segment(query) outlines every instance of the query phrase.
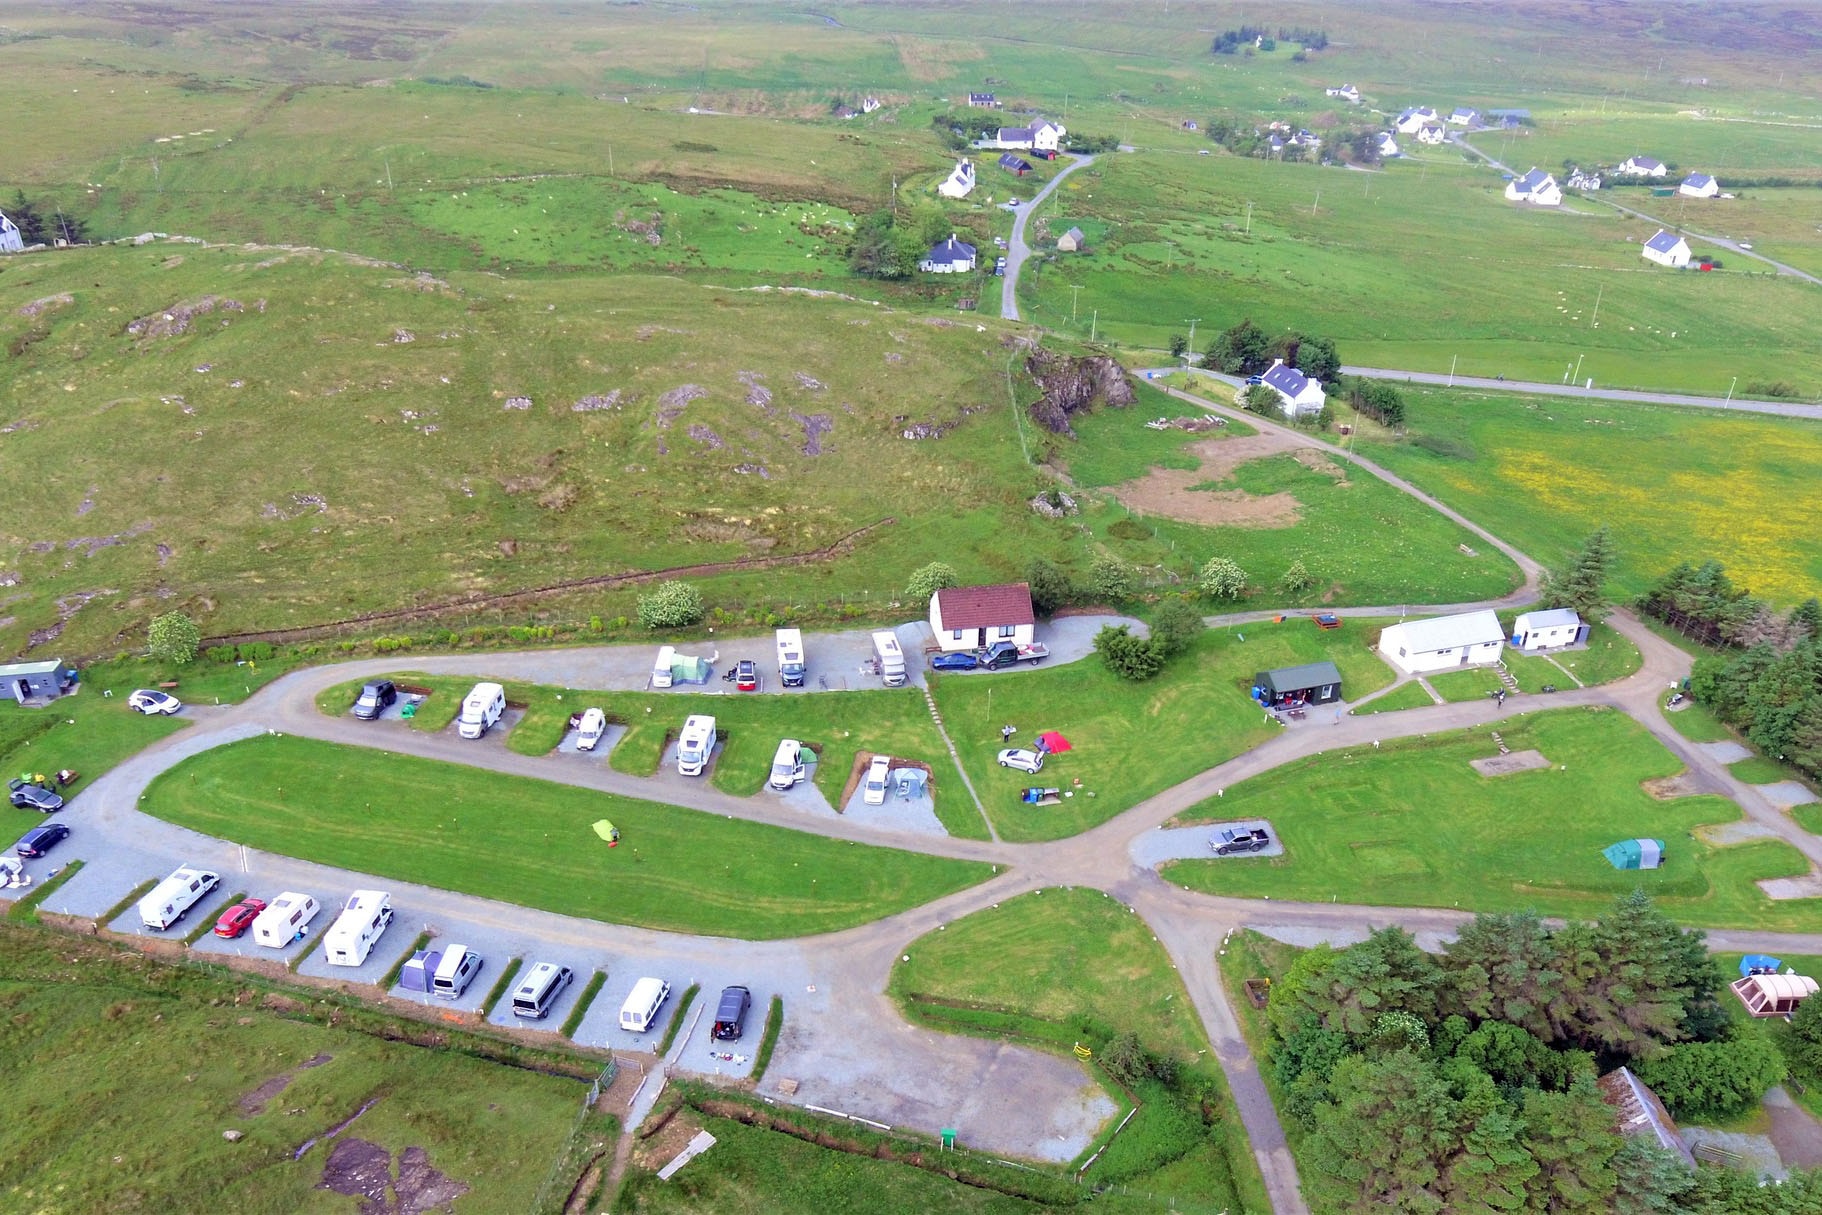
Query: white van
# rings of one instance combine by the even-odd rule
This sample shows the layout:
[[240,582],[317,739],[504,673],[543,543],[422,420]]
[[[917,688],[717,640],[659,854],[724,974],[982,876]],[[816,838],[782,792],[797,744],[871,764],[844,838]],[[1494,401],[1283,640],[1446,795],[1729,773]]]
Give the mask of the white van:
[[358,890],[352,893],[343,911],[325,935],[325,954],[329,964],[343,966],[359,966],[366,960],[373,946],[391,922],[393,913],[387,891]]
[[600,742],[606,731],[607,724],[604,712],[598,708],[589,708],[582,714],[578,725],[576,746],[579,751],[592,751]]
[[798,740],[786,739],[781,741],[772,766],[769,784],[775,789],[786,790],[803,780],[806,775],[802,744]]
[[673,683],[673,668],[676,656],[674,646],[665,645],[660,648],[651,673],[651,687],[656,688],[670,688]]
[[320,909],[319,902],[310,895],[293,892],[284,892],[277,896],[255,919],[252,925],[252,935],[257,944],[270,948],[283,948],[303,935]]
[[650,1028],[658,1012],[670,994],[670,986],[666,981],[652,977],[646,977],[638,980],[624,1004],[620,1014],[620,1028],[633,1033],[642,1033]]
[[782,685],[787,688],[804,686],[807,670],[801,631],[797,629],[778,629],[775,633],[777,667]]
[[889,629],[872,633],[872,640],[876,661],[885,686],[896,687],[904,685],[907,678],[903,652],[897,635]]
[[677,744],[677,761],[679,773],[686,776],[702,775],[716,742],[716,718],[705,715],[692,715],[687,718]]
[[482,968],[483,960],[480,955],[459,944],[452,944],[444,949],[431,981],[431,994],[450,1000],[459,999]]
[[550,1008],[573,981],[574,975],[570,968],[547,962],[535,964],[515,988],[511,1003],[511,1011],[515,1016],[528,1019],[541,1019],[546,1016]]
[[464,700],[460,714],[458,730],[460,737],[467,739],[479,739],[501,719],[506,707],[503,687],[497,683],[484,682],[476,685]]
[[219,882],[219,876],[211,871],[193,869],[181,867],[161,882],[138,902],[138,911],[143,924],[148,930],[163,931],[184,918],[189,909],[215,889]]

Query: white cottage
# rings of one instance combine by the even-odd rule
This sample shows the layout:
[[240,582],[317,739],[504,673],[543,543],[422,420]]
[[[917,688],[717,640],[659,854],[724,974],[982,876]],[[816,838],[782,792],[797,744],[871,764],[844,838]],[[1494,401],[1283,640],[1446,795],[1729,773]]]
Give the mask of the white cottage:
[[959,199],[968,195],[975,186],[975,167],[971,161],[965,158],[957,162],[949,177],[938,186],[939,194],[946,198]]
[[1620,163],[1616,172],[1627,176],[1661,178],[1665,176],[1667,168],[1662,162],[1647,156],[1635,155]]
[[1687,266],[1691,258],[1691,250],[1686,240],[1682,237],[1661,229],[1642,246],[1642,256],[1647,260],[1672,268],[1682,268]]
[[1422,620],[1406,620],[1382,630],[1378,651],[1397,668],[1411,674],[1421,674],[1497,662],[1502,657],[1505,635],[1495,612],[1491,608],[1465,614]]
[[1719,195],[1720,189],[1717,181],[1713,176],[1699,173],[1692,173],[1679,184],[1678,195],[1701,198],[1712,198]]
[[1522,612],[1515,620],[1510,642],[1515,648],[1524,651],[1534,651],[1571,646],[1587,640],[1588,628],[1575,610],[1566,608]]
[[23,241],[21,232],[14,222],[0,211],[0,253],[23,251]]
[[929,607],[929,623],[939,647],[946,652],[980,649],[999,641],[1009,641],[1019,645],[1031,645],[1035,634],[1035,614],[1027,582],[981,586],[944,588],[932,595]]
[[1446,130],[1440,125],[1426,125],[1417,132],[1417,138],[1420,143],[1428,145],[1440,145],[1446,141]]
[[1418,133],[1424,126],[1438,122],[1438,114],[1434,108],[1426,106],[1407,109],[1401,113],[1395,121],[1395,128],[1398,133],[1409,135]]
[[1275,359],[1273,365],[1261,377],[1262,385],[1279,395],[1281,411],[1289,418],[1312,416],[1320,412],[1326,402],[1326,395],[1319,381],[1305,376],[1297,369],[1286,364],[1280,359]]
[[976,263],[976,250],[973,245],[959,241],[953,232],[948,240],[933,246],[919,265],[920,270],[927,273],[964,273],[974,271]]
[[1383,132],[1378,135],[1376,151],[1383,160],[1400,156],[1400,150],[1395,138],[1390,132]]
[[1533,166],[1529,172],[1508,182],[1505,191],[1505,197],[1510,201],[1530,203],[1541,206],[1559,206],[1562,199],[1561,189],[1551,174]]

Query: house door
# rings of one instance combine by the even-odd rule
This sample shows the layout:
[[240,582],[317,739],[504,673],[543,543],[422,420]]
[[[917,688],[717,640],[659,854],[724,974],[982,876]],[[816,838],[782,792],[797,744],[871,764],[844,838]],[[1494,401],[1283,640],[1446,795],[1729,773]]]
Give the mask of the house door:
[[23,705],[30,698],[31,690],[29,681],[23,677],[15,680],[14,694],[17,701]]
[[1460,660],[1459,665],[1468,665],[1471,659],[1472,647],[1464,646]]
[[982,627],[977,630],[977,648],[985,649],[988,644],[986,627]]

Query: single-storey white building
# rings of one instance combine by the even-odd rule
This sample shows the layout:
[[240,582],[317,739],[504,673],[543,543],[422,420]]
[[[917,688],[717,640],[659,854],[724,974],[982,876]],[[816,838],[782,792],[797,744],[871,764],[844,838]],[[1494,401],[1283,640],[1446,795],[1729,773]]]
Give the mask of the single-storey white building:
[[1361,96],[1358,88],[1350,83],[1344,83],[1341,87],[1330,87],[1325,90],[1326,96],[1339,98],[1358,105]]
[[1542,206],[1559,206],[1562,198],[1561,189],[1551,174],[1533,166],[1528,173],[1507,183],[1504,196],[1509,200],[1517,202],[1526,202]]
[[0,211],[0,253],[7,252],[23,252],[23,241],[21,232],[14,222]]
[[1393,158],[1400,155],[1400,149],[1393,135],[1389,132],[1383,132],[1378,135],[1378,140],[1376,149],[1378,154],[1381,158]]
[[1659,178],[1665,176],[1667,169],[1663,163],[1649,156],[1635,155],[1620,163],[1616,170],[1621,174],[1629,176]]
[[918,266],[921,271],[929,273],[964,273],[973,271],[976,264],[976,248],[972,245],[958,240],[953,232],[948,240],[933,246]]
[[1478,126],[1481,120],[1479,112],[1475,109],[1463,107],[1457,107],[1452,111],[1447,120],[1450,124],[1468,127]]
[[1029,127],[1017,128],[999,128],[991,145],[1001,149],[1023,150],[1058,151],[1067,129],[1061,125],[1040,119]]
[[1661,229],[1642,246],[1642,255],[1645,259],[1672,268],[1682,268],[1687,266],[1691,257],[1691,251],[1686,239]]
[[1516,649],[1533,651],[1575,645],[1586,640],[1588,628],[1575,610],[1566,608],[1522,612],[1515,620],[1510,642]]
[[1394,125],[1399,134],[1415,134],[1427,124],[1433,124],[1439,119],[1435,108],[1426,106],[1404,110],[1397,118]]
[[1678,188],[1678,195],[1702,198],[1711,198],[1719,195],[1720,188],[1714,176],[1698,173],[1692,173],[1681,182]]
[[1035,615],[1028,583],[945,588],[932,595],[929,607],[929,623],[939,646],[944,652],[980,649],[1000,640],[1022,645],[1032,644],[1035,633]]
[[1396,667],[1408,673],[1419,674],[1497,662],[1502,657],[1505,635],[1494,610],[1484,609],[1466,614],[1422,620],[1408,620],[1386,627],[1381,634],[1377,650]]
[[1261,376],[1262,386],[1272,389],[1280,397],[1280,408],[1288,418],[1316,415],[1324,406],[1327,396],[1319,381],[1305,376],[1297,369],[1286,364],[1280,359],[1275,359],[1273,365]]
[[975,167],[971,161],[965,158],[958,161],[948,178],[938,185],[938,191],[943,197],[958,199],[967,196],[975,186]]

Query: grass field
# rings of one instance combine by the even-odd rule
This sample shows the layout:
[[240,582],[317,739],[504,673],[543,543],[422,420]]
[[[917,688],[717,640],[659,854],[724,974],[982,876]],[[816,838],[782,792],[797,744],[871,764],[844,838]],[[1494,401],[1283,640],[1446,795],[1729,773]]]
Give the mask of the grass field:
[[1730,728],[1723,723],[1706,707],[1692,700],[1686,699],[1683,705],[1673,712],[1666,711],[1665,718],[1679,734],[1694,742],[1716,742],[1732,740],[1735,736]]
[[[984,880],[984,866],[857,844],[554,784],[525,780],[403,756],[288,737],[264,737],[210,750],[164,773],[149,789],[141,808],[155,816],[214,835],[292,856],[612,923],[758,939],[815,934],[867,922]],[[624,835],[612,851],[590,831],[593,821],[610,817]],[[765,865],[734,864],[729,858],[765,857]]]
[[1585,649],[1554,654],[1553,658],[1572,673],[1584,686],[1610,683],[1630,676],[1642,666],[1642,657],[1636,645],[1608,624],[1598,623],[1591,626]]
[[1436,703],[1419,683],[1413,679],[1351,712],[1367,715],[1380,712],[1389,712],[1413,708],[1428,707]]
[[[1168,866],[1167,877],[1197,889],[1224,894],[1391,905],[1424,905],[1499,912],[1533,908],[1550,915],[1592,915],[1616,895],[1642,886],[1673,917],[1692,924],[1810,932],[1822,923],[1822,912],[1810,900],[1770,901],[1753,882],[1807,871],[1801,855],[1778,841],[1716,847],[1693,832],[1702,825],[1730,823],[1741,816],[1733,803],[1713,795],[1656,800],[1641,783],[1676,775],[1681,765],[1640,727],[1609,709],[1534,714],[1500,726],[1506,745],[1514,751],[1536,748],[1552,768],[1484,779],[1468,763],[1497,753],[1484,730],[1390,743],[1380,749],[1315,757],[1225,791],[1231,796],[1193,808],[1182,822],[1267,816],[1287,847],[1285,857],[1244,862],[1186,862]],[[1665,839],[1669,861],[1656,872],[1615,872],[1599,851],[1616,840],[1644,835]]]
[[[14,1113],[0,1129],[0,1191],[14,1210],[190,1210],[217,1205],[249,1212],[333,1212],[351,1209],[349,1199],[320,1188],[331,1149],[323,1143],[293,1159],[300,1148],[372,1103],[335,1144],[359,1138],[392,1159],[421,1150],[431,1168],[461,1186],[457,1209],[520,1210],[544,1180],[573,1126],[585,1087],[579,1082],[279,1016],[252,998],[221,1007],[236,991],[226,984],[191,993],[172,968],[73,942],[48,930],[0,927],[0,997]],[[282,1091],[255,1092],[282,1076]],[[237,1144],[222,1139],[229,1128],[245,1135]]]
[[[973,676],[933,677],[933,691],[959,755],[1001,838],[1014,841],[1057,839],[1076,834],[1274,735],[1281,727],[1267,723],[1248,693],[1258,671],[1331,658],[1342,672],[1345,696],[1360,695],[1391,683],[1392,673],[1369,647],[1382,621],[1350,620],[1340,632],[1320,631],[1301,616],[1283,622],[1207,631],[1192,650],[1172,660],[1158,677],[1138,684],[1113,676],[1097,657],[998,679]],[[1021,731],[1013,741],[1025,746],[1041,732],[1055,728],[1071,740],[1074,750],[1051,758],[1037,777],[996,766],[1001,725],[1011,723]],[[1035,783],[1072,789],[1076,794],[1056,807],[1034,807],[1019,801],[1021,789]]]
[[1756,755],[1729,765],[1729,772],[1736,778],[1747,784],[1767,784],[1800,779],[1800,774],[1774,759],[1763,755]]
[[1792,818],[1803,830],[1816,834],[1822,834],[1822,802],[1813,802],[1791,807],[1789,812]]

